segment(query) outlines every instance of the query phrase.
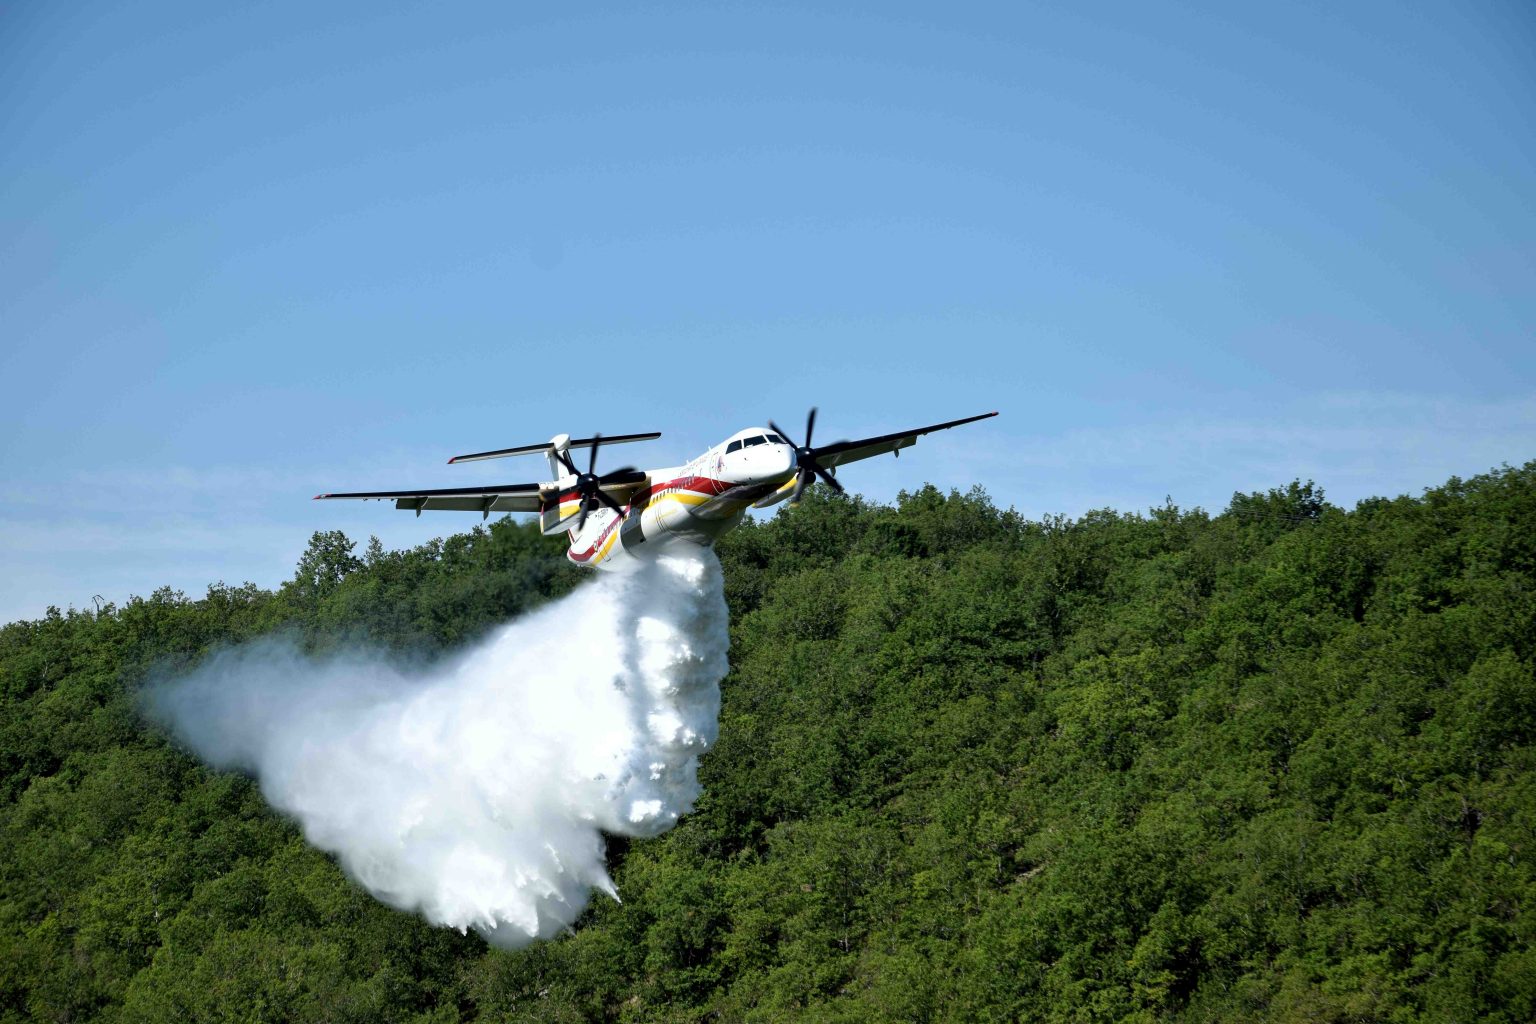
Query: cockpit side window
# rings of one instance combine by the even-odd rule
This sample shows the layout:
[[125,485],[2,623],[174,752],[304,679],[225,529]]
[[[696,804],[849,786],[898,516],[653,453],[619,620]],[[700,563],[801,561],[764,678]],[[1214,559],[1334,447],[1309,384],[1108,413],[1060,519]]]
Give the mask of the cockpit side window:
[[754,446],[767,443],[767,439],[763,436],[747,437],[743,442],[744,446]]
[[775,433],[770,433],[765,436],[770,443],[779,444],[787,443],[782,437]]
[[739,450],[743,447],[743,440],[737,440],[729,443],[725,453],[729,454]]

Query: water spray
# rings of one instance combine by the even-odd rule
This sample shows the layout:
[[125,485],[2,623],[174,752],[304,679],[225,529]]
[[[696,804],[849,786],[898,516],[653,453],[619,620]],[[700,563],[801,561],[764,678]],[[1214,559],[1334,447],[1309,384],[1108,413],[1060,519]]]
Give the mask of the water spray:
[[698,797],[697,757],[716,740],[720,682],[727,670],[728,626],[719,565],[712,551],[702,549],[596,579],[566,597],[496,630],[472,648],[428,670],[412,671],[365,651],[310,658],[288,641],[264,640],[219,652],[189,675],[150,688],[150,711],[210,765],[252,773],[271,806],[297,820],[310,844],[334,854],[345,871],[382,901],[442,925],[476,930],[498,946],[515,947],[556,934],[576,921],[594,888],[618,897],[605,866],[603,832],[644,838],[665,832]]

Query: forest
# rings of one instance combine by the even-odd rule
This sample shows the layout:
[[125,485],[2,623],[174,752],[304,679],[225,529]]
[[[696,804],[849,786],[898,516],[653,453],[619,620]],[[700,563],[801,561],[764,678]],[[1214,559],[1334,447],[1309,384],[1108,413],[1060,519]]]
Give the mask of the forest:
[[8,625],[0,638],[0,1022],[327,1021],[735,1021],[1364,1022],[1536,1020],[1536,462],[1342,509],[1307,482],[1234,497],[1219,513],[1173,507],[1030,520],[972,493],[917,489],[890,506],[821,493],[729,535],[719,546],[731,616],[731,671],[723,682],[719,743],[699,763],[704,796],[675,829],[654,840],[609,839],[608,862],[623,903],[599,895],[570,934],[511,953],[379,904],[267,806],[250,778],[206,768],[143,718],[139,696],[147,679],[261,635],[289,633],[314,652],[359,643],[417,658],[450,653],[507,620],[584,584],[559,541],[507,519],[402,552],[319,532],[280,588],[215,584],[198,596],[169,591]]

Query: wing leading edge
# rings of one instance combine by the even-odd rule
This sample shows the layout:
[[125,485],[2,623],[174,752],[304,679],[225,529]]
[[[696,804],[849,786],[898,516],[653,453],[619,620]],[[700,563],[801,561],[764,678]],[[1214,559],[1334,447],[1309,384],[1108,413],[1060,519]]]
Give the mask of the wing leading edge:
[[[562,496],[559,482],[546,482],[428,489],[325,493],[316,495],[314,499],[394,500],[397,509],[413,510],[419,515],[422,510],[480,511],[484,519],[492,512],[541,512],[546,503],[559,500]],[[629,501],[635,493],[647,485],[648,475],[638,469],[608,474],[611,479],[597,488],[610,498],[622,503]]]
[[397,508],[416,511],[418,516],[423,509],[438,510],[481,511],[484,519],[492,512],[538,512],[541,504],[539,483],[488,486],[365,492],[327,493],[316,495],[316,499],[394,500]]
[[942,423],[859,440],[843,441],[814,448],[811,453],[817,464],[823,467],[830,468],[902,449],[914,445],[919,436],[997,416],[997,411],[986,413]]

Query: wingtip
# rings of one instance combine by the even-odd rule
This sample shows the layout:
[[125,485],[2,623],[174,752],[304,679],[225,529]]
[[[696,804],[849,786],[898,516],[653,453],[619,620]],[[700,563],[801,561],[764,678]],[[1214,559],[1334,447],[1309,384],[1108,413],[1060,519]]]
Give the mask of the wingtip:
[[314,496],[313,500],[318,500],[330,497],[328,494],[322,493]]

